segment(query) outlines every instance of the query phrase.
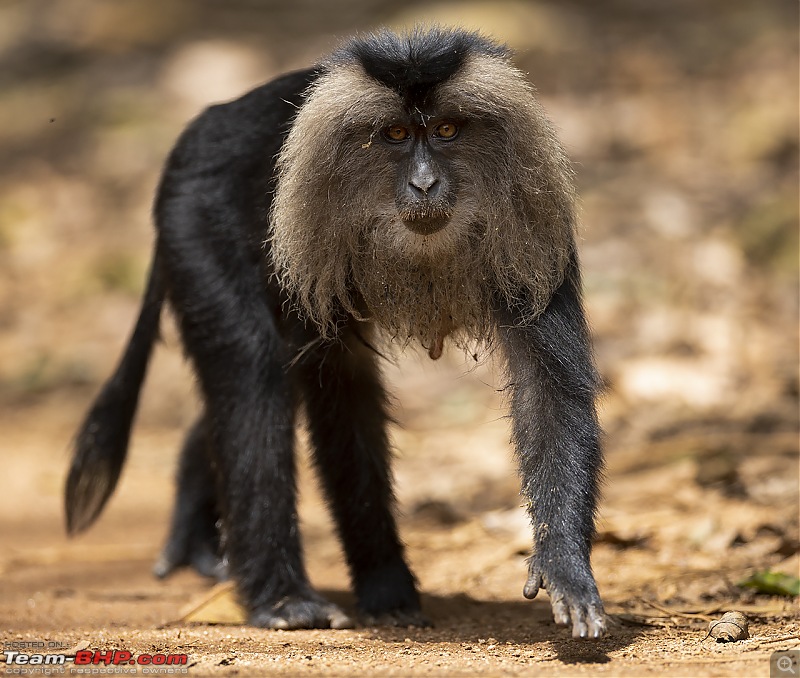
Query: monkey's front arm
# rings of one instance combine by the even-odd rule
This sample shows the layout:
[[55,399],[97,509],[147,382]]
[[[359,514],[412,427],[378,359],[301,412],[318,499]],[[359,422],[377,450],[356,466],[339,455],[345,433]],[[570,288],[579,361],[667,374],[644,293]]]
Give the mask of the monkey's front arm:
[[571,626],[575,638],[600,638],[606,631],[606,618],[590,566],[590,554],[602,461],[595,401],[600,384],[593,363],[589,337],[580,298],[580,277],[574,256],[565,278],[546,310],[533,323],[525,323],[522,308],[503,307],[497,312],[498,336],[506,356],[510,381],[513,436],[519,463],[523,494],[533,526],[533,551],[523,595],[533,599],[541,587],[548,591],[556,623]]

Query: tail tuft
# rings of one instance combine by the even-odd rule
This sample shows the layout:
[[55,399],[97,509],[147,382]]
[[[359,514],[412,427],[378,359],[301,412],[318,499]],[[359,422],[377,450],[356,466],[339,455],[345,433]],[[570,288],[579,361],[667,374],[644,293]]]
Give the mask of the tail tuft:
[[[127,451],[133,411],[126,424],[124,413],[131,410],[130,403],[125,402],[126,396],[112,380],[106,385],[93,406],[75,440],[75,451],[67,479],[65,493],[65,502],[67,529],[68,534],[74,535],[88,528],[97,518],[116,487]],[[136,407],[135,401],[132,410]]]
[[140,391],[153,345],[158,335],[159,318],[165,292],[156,252],[140,314],[125,352],[115,372],[95,401],[75,439],[74,453],[65,488],[66,533],[73,535],[85,530],[96,520],[116,487],[126,457],[132,424],[136,412]]

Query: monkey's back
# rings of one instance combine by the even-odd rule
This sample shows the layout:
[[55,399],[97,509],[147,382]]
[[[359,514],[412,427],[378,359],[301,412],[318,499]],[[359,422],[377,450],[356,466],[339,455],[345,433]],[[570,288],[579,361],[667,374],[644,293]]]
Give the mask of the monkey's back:
[[316,77],[316,69],[306,69],[281,76],[231,101],[209,107],[190,123],[183,132],[169,155],[158,189],[154,205],[154,218],[167,279],[175,278],[184,263],[197,263],[198,259],[194,244],[212,242],[216,250],[216,260],[231,266],[243,265],[262,269],[268,258],[264,256],[269,210],[273,194],[275,161],[302,100],[302,93]]

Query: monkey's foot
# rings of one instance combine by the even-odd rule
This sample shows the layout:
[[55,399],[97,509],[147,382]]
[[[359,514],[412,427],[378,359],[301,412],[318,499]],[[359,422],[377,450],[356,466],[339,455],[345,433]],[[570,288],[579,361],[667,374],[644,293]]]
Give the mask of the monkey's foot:
[[432,625],[427,617],[421,612],[419,596],[414,577],[403,560],[399,558],[389,563],[358,575],[356,586],[360,620],[365,626],[426,627]]
[[594,581],[590,573],[583,574],[577,583],[565,577],[559,578],[548,576],[531,560],[528,577],[522,593],[527,599],[534,599],[541,587],[546,590],[550,598],[555,622],[562,626],[572,625],[572,637],[578,639],[599,639],[605,635],[607,623],[605,612]]
[[191,567],[201,575],[223,581],[228,578],[228,571],[226,559],[222,558],[217,554],[215,546],[206,542],[190,542],[171,538],[161,553],[153,567],[153,572],[155,576],[162,579],[183,567]]
[[364,626],[416,627],[423,628],[431,627],[432,624],[428,617],[422,613],[420,609],[410,610],[399,609],[377,614],[361,614],[359,618],[361,622]]
[[288,596],[273,604],[260,606],[250,616],[249,623],[259,627],[286,630],[320,628],[343,629],[353,628],[355,624],[340,608],[312,592],[304,595],[297,594]]

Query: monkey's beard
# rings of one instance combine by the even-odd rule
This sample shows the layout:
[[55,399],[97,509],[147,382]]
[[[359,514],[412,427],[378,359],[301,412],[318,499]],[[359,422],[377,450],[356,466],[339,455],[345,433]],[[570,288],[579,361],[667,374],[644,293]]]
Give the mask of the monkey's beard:
[[365,209],[359,222],[336,217],[343,212],[305,212],[274,220],[271,244],[273,261],[278,277],[302,316],[315,323],[323,337],[333,338],[348,315],[375,323],[385,335],[402,346],[416,339],[436,358],[440,354],[445,336],[461,348],[474,350],[493,337],[493,307],[499,302],[509,302],[524,295],[528,303],[523,313],[532,317],[543,309],[554,287],[555,279],[563,268],[560,257],[552,257],[546,238],[538,248],[525,227],[514,227],[510,219],[499,220],[480,208],[478,201],[466,199],[459,202],[445,227],[425,236],[409,229],[393,205],[368,213]]
[[491,306],[481,253],[481,241],[485,228],[479,224],[466,221],[461,214],[455,214],[443,228],[429,235],[414,233],[396,213],[387,212],[376,219],[364,236],[363,247],[358,248],[348,263],[353,286],[365,310],[364,314],[396,342],[403,344],[417,339],[434,359],[440,356],[444,339],[449,336],[458,345],[471,348],[488,338],[491,325]]
[[461,347],[473,349],[489,336],[491,308],[481,242],[485,228],[468,220],[469,205],[457,209],[443,229],[427,235],[412,231],[394,207],[379,210],[359,226],[341,224],[335,217],[315,228],[276,229],[271,242],[273,259],[279,278],[302,316],[314,322],[324,337],[333,338],[348,315],[374,323],[383,336],[402,346],[417,339],[433,358],[439,358],[445,337],[449,337]]

